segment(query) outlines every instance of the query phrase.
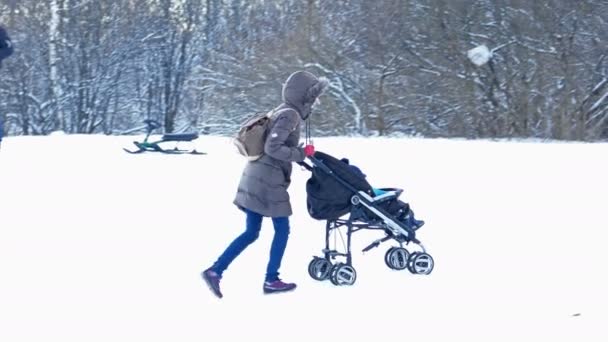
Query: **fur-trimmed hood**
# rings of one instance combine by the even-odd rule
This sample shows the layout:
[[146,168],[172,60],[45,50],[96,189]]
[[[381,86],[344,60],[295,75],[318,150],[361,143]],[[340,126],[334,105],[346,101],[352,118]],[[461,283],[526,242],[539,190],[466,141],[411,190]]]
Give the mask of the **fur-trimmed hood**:
[[328,79],[324,77],[317,77],[311,73],[306,71],[298,71],[291,74],[286,81],[283,87],[282,92],[283,101],[287,104],[295,108],[299,113],[301,118],[305,120],[308,118],[311,112],[312,106],[317,98],[326,90],[329,84]]

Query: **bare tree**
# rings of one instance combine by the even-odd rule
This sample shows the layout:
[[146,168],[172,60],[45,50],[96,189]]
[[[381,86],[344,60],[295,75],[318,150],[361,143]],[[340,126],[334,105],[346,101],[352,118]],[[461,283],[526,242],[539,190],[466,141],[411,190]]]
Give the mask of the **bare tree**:
[[[602,0],[565,1],[485,0],[463,1],[433,0],[266,1],[258,0],[110,0],[102,2],[65,0],[0,0],[0,19],[13,32],[16,54],[4,64],[0,86],[0,110],[8,119],[9,134],[46,134],[57,129],[70,133],[131,133],[140,128],[144,117],[162,121],[166,132],[193,130],[216,134],[231,134],[244,117],[253,112],[267,110],[279,103],[282,82],[294,70],[305,69],[330,78],[330,90],[310,122],[316,135],[356,134],[363,135],[409,134],[433,137],[512,138],[527,137],[592,141],[608,138],[607,2]],[[477,65],[466,55],[469,50],[483,45],[489,49],[487,62]]]

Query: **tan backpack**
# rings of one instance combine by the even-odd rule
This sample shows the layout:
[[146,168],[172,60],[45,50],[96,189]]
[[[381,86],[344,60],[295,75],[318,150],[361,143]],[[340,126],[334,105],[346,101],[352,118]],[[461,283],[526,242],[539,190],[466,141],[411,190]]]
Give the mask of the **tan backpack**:
[[243,123],[242,123],[233,140],[233,142],[237,148],[238,152],[250,160],[257,160],[264,154],[264,147],[272,115],[275,111],[271,111],[267,113],[256,113],[250,117]]

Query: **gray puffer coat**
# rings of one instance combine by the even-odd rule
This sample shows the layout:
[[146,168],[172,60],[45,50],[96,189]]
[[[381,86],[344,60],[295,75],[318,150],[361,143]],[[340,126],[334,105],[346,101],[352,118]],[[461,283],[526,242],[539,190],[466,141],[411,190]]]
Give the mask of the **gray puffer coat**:
[[283,87],[282,91],[283,103],[274,109],[265,145],[264,155],[257,160],[248,162],[243,171],[234,202],[241,209],[246,208],[267,217],[286,217],[293,214],[288,191],[291,182],[292,162],[300,162],[304,160],[305,156],[303,148],[298,146],[301,130],[301,123],[309,117],[313,103],[322,93],[328,85],[327,78],[318,78],[309,72],[299,71],[290,75]]

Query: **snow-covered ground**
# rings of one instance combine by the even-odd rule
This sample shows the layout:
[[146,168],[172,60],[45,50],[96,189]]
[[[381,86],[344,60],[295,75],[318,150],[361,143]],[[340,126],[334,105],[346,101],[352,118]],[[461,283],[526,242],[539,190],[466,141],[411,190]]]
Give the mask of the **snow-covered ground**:
[[349,160],[363,169],[373,185],[405,189],[402,197],[427,224],[417,234],[437,263],[432,274],[425,276],[390,270],[384,263],[384,254],[391,242],[363,254],[360,249],[381,236],[377,231],[358,231],[353,237],[354,264],[359,277],[352,287],[339,287],[309,278],[306,265],[323,248],[325,223],[307,215],[305,183],[310,173],[295,165],[291,193],[295,214],[280,276],[299,285],[295,292],[271,296],[262,295],[262,283],[273,231],[270,220],[265,221],[260,238],[229,267],[222,282],[224,299],[214,298],[199,275],[244,228],[244,215],[231,203],[244,161],[226,138],[202,136],[195,144],[209,155],[128,154],[121,150],[139,137],[78,136],[56,135],[43,137],[6,137],[0,152],[0,341],[105,341],[305,341],[384,340],[407,341],[608,341],[608,303],[607,238],[608,144],[479,141],[372,138],[315,138],[316,149]]

